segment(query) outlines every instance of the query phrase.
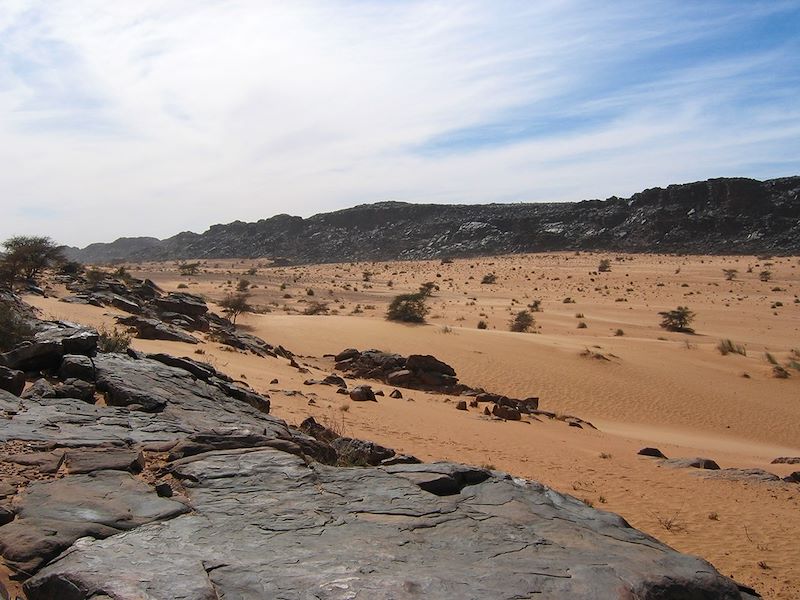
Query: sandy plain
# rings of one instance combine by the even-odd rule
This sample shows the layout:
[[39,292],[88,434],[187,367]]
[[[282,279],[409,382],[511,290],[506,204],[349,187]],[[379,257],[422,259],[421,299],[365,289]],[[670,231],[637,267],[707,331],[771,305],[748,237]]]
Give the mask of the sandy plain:
[[[133,347],[204,360],[272,397],[272,413],[296,425],[309,415],[343,429],[347,435],[369,439],[428,460],[451,460],[487,466],[539,481],[601,509],[620,513],[628,522],[677,549],[704,557],[722,572],[755,589],[766,598],[786,600],[800,597],[800,485],[706,478],[701,470],[664,467],[658,460],[636,455],[643,446],[657,446],[669,457],[709,457],[723,468],[760,468],[784,477],[799,465],[769,464],[777,456],[800,456],[800,261],[795,258],[681,256],[555,253],[441,261],[354,263],[283,267],[261,260],[200,260],[198,275],[181,276],[176,262],[123,265],[133,276],[151,278],[165,290],[202,294],[213,304],[247,279],[257,313],[239,316],[240,328],[293,351],[308,373],[300,372],[283,359],[263,358],[231,351],[205,339],[200,345],[134,339]],[[515,397],[539,396],[541,408],[590,420],[598,430],[573,428],[560,421],[498,422],[475,410],[456,411],[454,397],[403,389],[404,399],[389,399],[390,386],[365,380],[388,394],[376,403],[355,403],[326,386],[304,386],[304,380],[333,372],[332,356],[347,347],[433,355],[454,366],[462,383]],[[26,297],[47,316],[111,328],[116,310],[58,302],[67,291],[55,286],[48,297]],[[384,320],[390,298],[430,281],[439,287],[429,302],[431,310],[425,325],[404,325]],[[694,336],[660,329],[658,312],[685,305],[696,313]],[[509,318],[539,299],[535,333],[509,333]],[[724,338],[746,347],[746,355],[720,353],[716,346]],[[787,368],[788,379],[775,378],[770,358]],[[314,303],[325,304],[328,314],[306,315]],[[611,272],[596,272],[601,258],[611,259]],[[736,279],[726,280],[722,269],[737,269]],[[491,272],[497,277],[494,284],[480,283]],[[770,281],[760,281],[761,271],[771,272]]]

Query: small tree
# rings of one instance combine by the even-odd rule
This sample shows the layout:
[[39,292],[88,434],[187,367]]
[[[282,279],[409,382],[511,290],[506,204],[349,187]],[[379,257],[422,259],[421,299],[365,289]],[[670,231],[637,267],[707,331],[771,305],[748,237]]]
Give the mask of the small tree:
[[426,297],[432,296],[433,292],[440,289],[438,285],[433,282],[425,282],[421,284],[419,289],[419,293]]
[[183,262],[178,265],[178,270],[182,276],[192,276],[197,274],[199,270],[200,264],[199,262],[189,263]]
[[772,276],[772,272],[768,270],[764,270],[759,273],[759,277],[760,281],[765,282],[767,282],[771,280]]
[[6,255],[3,259],[3,272],[9,274],[14,279],[33,279],[44,269],[56,263],[64,262],[63,250],[48,237],[38,236],[15,236],[2,243],[6,251]]
[[675,310],[665,311],[657,313],[663,318],[660,327],[671,331],[690,333],[695,331],[689,326],[696,315],[687,306],[678,306]]
[[535,324],[535,319],[529,311],[524,310],[515,314],[510,323],[510,331],[515,332],[528,332]]
[[5,352],[13,348],[20,343],[31,338],[35,332],[34,330],[14,308],[11,303],[7,302],[0,298],[0,352]]
[[427,314],[429,309],[425,303],[426,297],[422,292],[410,294],[402,294],[395,297],[390,304],[386,316],[387,320],[417,323],[423,323]]
[[731,281],[735,279],[738,273],[738,269],[729,268],[725,268],[727,269],[723,269],[724,276],[726,280]]
[[228,294],[219,304],[234,326],[235,326],[238,315],[245,312],[252,312],[253,308],[249,303],[250,294],[243,292],[242,293]]
[[608,259],[602,259],[599,263],[598,267],[598,271],[601,272],[610,272],[611,270],[611,261]]

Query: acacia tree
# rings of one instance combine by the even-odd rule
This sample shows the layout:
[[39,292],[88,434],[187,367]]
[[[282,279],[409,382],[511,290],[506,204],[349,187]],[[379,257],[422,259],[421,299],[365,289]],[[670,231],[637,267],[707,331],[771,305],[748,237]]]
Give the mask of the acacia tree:
[[687,306],[679,306],[673,310],[660,312],[658,313],[662,318],[661,327],[670,331],[693,333],[694,329],[690,328],[689,325],[696,315]]
[[233,325],[235,326],[238,315],[245,312],[252,312],[253,308],[249,303],[250,294],[246,293],[238,293],[234,294],[228,294],[219,304],[223,311],[231,320]]
[[44,236],[15,236],[2,243],[6,253],[2,261],[2,270],[6,277],[10,277],[12,281],[20,278],[27,279],[33,279],[43,270],[47,267],[65,260],[61,247],[57,246],[53,240]]
[[529,311],[523,310],[515,314],[510,321],[509,328],[511,332],[528,332],[535,324],[535,320]]

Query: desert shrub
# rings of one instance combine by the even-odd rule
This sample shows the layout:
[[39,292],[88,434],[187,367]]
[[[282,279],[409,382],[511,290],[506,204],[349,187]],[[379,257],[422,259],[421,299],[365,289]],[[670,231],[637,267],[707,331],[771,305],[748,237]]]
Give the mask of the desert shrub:
[[98,341],[97,343],[98,351],[104,353],[124,353],[129,347],[131,340],[131,335],[124,330],[114,327],[111,331],[102,326],[98,331]]
[[74,261],[67,261],[60,265],[59,274],[68,275],[76,275],[82,273],[84,270],[84,266],[80,262]]
[[246,279],[240,279],[237,284],[237,290],[241,292],[245,292],[250,286],[250,281]]
[[188,289],[189,286],[187,284],[183,283],[179,283],[177,286],[177,289]]
[[440,289],[438,285],[433,282],[425,282],[419,286],[419,293],[427,297],[432,296],[433,292]]
[[250,276],[253,276],[257,275],[258,271],[256,267],[252,267],[248,269],[246,273]]
[[479,329],[483,329],[484,330],[488,328],[488,326],[487,322],[483,320],[479,320],[477,324],[477,328]]
[[313,315],[326,314],[329,312],[329,308],[328,303],[312,301],[308,305],[303,312],[304,315]]
[[611,261],[608,259],[602,259],[599,263],[598,268],[598,272],[610,272],[611,270]]
[[624,336],[624,330],[620,328],[619,328],[615,331],[614,335],[618,337]]
[[584,329],[588,327],[587,325],[584,321],[580,321],[577,326],[578,329]]
[[689,326],[696,315],[687,306],[678,306],[675,310],[664,311],[657,313],[663,318],[659,326],[670,331],[692,333],[695,331]]
[[722,355],[724,356],[731,353],[739,354],[746,357],[746,348],[742,345],[736,343],[729,339],[723,339],[717,344],[717,348]]
[[723,269],[723,273],[726,280],[731,281],[735,279],[738,273],[738,269],[729,268],[725,268],[727,269]]
[[529,311],[523,310],[516,313],[510,322],[509,327],[511,332],[528,332],[535,324],[535,320]]
[[310,288],[306,289],[306,295],[309,296],[314,296],[315,294],[314,290]]
[[231,320],[233,325],[235,325],[237,316],[244,312],[252,312],[253,308],[248,302],[250,295],[245,292],[234,294],[228,294],[219,304],[223,311]]
[[33,329],[17,312],[10,304],[0,300],[0,351],[4,352],[10,350],[22,342],[31,339],[34,333]]
[[492,273],[491,273],[484,275],[481,281],[481,284],[492,284],[496,283],[497,278],[496,274]]
[[393,299],[388,308],[386,318],[392,321],[396,321],[416,323],[421,323],[425,321],[425,317],[428,313],[429,309],[426,304],[426,296],[419,292],[410,294],[400,294]]
[[778,362],[776,358],[769,352],[765,352],[764,355],[765,360],[769,363],[773,365],[778,365]]
[[540,312],[542,311],[541,304],[541,299],[534,299],[528,304],[528,308],[529,308],[531,312]]
[[772,276],[772,272],[768,270],[764,270],[759,273],[759,277],[760,281],[765,282],[767,282],[771,280]]

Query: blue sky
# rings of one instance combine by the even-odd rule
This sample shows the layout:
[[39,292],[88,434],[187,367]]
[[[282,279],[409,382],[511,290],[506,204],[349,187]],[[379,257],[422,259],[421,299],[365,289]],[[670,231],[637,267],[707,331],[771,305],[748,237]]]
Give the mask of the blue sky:
[[722,176],[767,178],[800,173],[800,1],[604,2],[578,0],[494,1],[171,0],[124,2],[92,0],[1,0],[0,5],[0,157],[1,239],[16,234],[44,234],[74,246],[132,235],[168,236],[184,230],[202,231],[214,223],[258,219],[285,212],[305,216],[361,203],[386,200],[453,203],[563,201],[628,195],[644,188]]

